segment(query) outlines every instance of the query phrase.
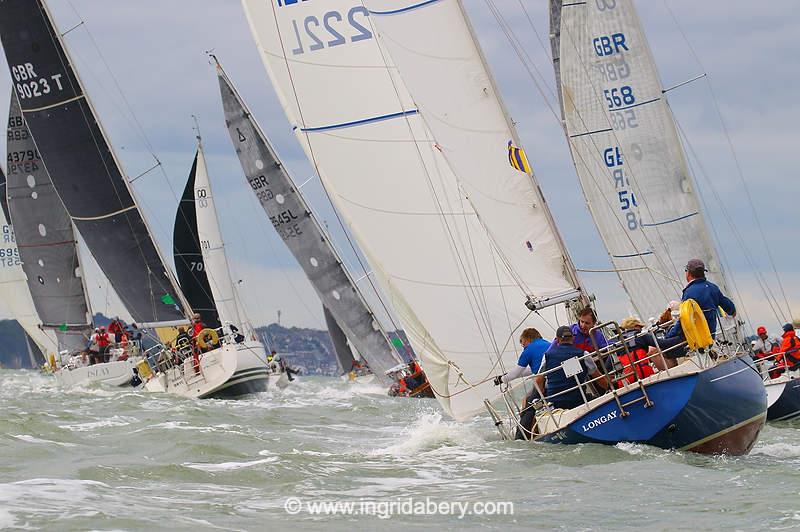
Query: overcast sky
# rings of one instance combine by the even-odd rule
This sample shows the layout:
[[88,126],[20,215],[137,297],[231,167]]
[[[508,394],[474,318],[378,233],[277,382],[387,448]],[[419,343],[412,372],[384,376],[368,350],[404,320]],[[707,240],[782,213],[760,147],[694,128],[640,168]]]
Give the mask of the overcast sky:
[[[62,33],[84,20],[86,24],[65,37],[102,121],[129,176],[136,176],[153,166],[152,149],[164,166],[135,181],[135,187],[163,250],[170,250],[175,207],[195,153],[191,114],[199,118],[229,258],[242,287],[247,309],[254,324],[273,323],[280,308],[284,325],[324,327],[320,303],[296,263],[272,229],[246,183],[224,126],[215,73],[203,52],[213,48],[298,183],[314,177],[271,88],[238,0],[141,0],[123,3],[98,0],[49,0]],[[698,183],[741,298],[737,302],[757,322],[777,332],[788,311],[777,317],[766,302],[753,269],[719,205],[724,202],[759,269],[778,293],[767,250],[771,251],[795,316],[800,316],[798,227],[800,223],[800,182],[798,175],[800,107],[796,96],[800,83],[797,36],[800,32],[800,13],[794,0],[774,0],[766,10],[761,3],[720,0],[649,0],[637,2],[665,87],[706,73],[709,77],[669,93],[671,105],[690,144],[705,172]],[[554,82],[549,57],[547,0],[523,0],[532,25],[516,0],[491,0],[504,14],[537,68],[540,91],[520,64],[484,0],[465,0],[502,92],[577,267],[597,270],[611,267],[584,204],[562,129],[551,111]],[[581,274],[586,287],[597,296],[602,318],[622,318],[630,307],[614,274]],[[87,267],[94,311],[117,313],[119,305]],[[315,178],[302,189],[336,234],[336,221]],[[718,105],[766,236],[763,242],[716,109]],[[8,101],[10,82],[4,57],[0,58],[0,102]]]

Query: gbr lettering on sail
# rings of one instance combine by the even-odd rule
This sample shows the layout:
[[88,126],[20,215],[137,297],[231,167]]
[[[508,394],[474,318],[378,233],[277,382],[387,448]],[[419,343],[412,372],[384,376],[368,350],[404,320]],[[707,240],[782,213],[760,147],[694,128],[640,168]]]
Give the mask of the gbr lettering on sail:
[[54,74],[48,77],[41,77],[37,75],[36,70],[33,64],[29,62],[19,65],[15,65],[11,67],[12,75],[14,79],[15,86],[18,97],[23,100],[49,94],[53,91],[63,91],[62,74]]
[[285,43],[291,47],[291,55],[297,55],[308,54],[335,47],[355,43],[374,38],[366,19],[369,15],[368,9],[356,1],[350,9],[343,11],[326,9],[326,2],[316,2],[311,5],[311,0],[274,0],[279,8],[297,8],[301,6],[312,6],[319,11],[312,14],[306,14],[310,9],[304,9],[302,14],[291,20],[292,36],[284,36]]

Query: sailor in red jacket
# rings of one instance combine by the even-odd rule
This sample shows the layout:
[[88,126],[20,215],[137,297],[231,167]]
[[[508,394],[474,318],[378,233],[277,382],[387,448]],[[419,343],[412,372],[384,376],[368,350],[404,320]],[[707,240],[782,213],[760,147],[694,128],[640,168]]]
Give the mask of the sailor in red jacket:
[[193,328],[192,339],[196,339],[199,334],[202,330],[206,328],[205,324],[203,322],[200,313],[193,313]]

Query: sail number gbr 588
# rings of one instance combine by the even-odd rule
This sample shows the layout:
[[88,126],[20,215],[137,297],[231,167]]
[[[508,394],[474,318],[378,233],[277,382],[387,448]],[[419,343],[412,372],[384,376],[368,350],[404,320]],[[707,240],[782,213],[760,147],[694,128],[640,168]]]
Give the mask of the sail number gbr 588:
[[42,96],[50,93],[54,90],[63,91],[64,89],[61,79],[63,74],[55,74],[48,77],[43,77],[37,76],[33,63],[24,63],[26,64],[12,66],[11,69],[15,84],[16,91],[19,98],[21,100]]

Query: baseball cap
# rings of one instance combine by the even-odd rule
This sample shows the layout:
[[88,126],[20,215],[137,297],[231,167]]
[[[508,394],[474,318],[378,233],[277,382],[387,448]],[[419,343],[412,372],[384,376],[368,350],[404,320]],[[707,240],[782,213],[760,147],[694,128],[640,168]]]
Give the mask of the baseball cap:
[[690,259],[686,265],[686,271],[693,271],[698,270],[707,271],[705,265],[703,261],[699,259]]
[[767,333],[766,328],[762,326],[761,326],[757,328],[757,333],[758,335],[765,334]]
[[574,335],[570,326],[561,326],[557,329],[556,333],[556,337],[560,339],[565,338],[572,338]]

